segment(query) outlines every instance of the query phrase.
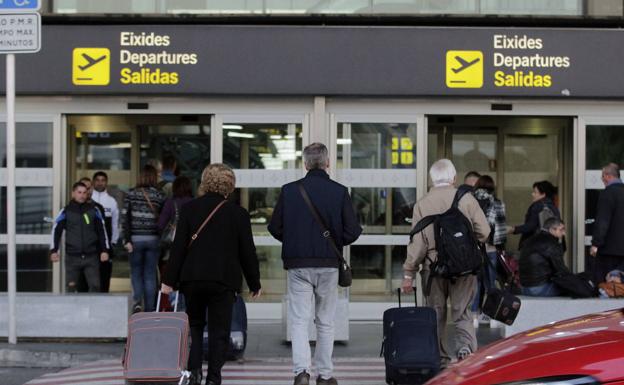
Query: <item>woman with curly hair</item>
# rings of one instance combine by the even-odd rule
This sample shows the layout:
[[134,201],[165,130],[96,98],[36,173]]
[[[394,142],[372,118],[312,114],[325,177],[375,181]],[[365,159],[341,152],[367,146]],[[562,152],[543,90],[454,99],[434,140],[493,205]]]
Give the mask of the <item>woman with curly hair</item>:
[[221,369],[224,364],[229,341],[232,310],[236,294],[242,288],[241,269],[253,298],[259,297],[261,291],[259,266],[253,239],[249,214],[246,210],[226,199],[235,189],[235,175],[231,168],[223,164],[211,164],[203,170],[199,193],[200,197],[184,205],[181,210],[169,261],[163,280],[162,291],[166,294],[170,293],[174,286],[179,286],[186,299],[186,308],[191,329],[191,349],[187,368],[192,372],[191,385],[200,385],[202,377],[202,353],[203,333],[206,322],[206,311],[208,308],[209,353],[206,385],[221,385]]

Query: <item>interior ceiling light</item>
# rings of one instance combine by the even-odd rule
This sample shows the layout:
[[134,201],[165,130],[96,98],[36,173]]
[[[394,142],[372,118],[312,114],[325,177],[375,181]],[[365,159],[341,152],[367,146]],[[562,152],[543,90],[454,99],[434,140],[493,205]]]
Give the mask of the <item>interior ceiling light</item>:
[[241,130],[244,128],[240,125],[230,124],[225,124],[222,126],[224,130]]
[[245,138],[251,139],[256,137],[254,136],[256,135],[249,133],[244,133],[232,132],[228,132],[228,137]]

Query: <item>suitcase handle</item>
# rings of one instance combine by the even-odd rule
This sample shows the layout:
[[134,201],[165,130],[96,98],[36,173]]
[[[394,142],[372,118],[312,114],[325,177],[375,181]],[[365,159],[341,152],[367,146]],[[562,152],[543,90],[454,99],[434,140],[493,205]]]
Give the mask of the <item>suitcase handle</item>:
[[[414,301],[414,306],[417,307],[417,288],[415,287],[413,287],[414,298],[415,302]],[[401,288],[397,288],[398,299],[399,309],[401,306]]]
[[[162,291],[160,289],[158,292],[158,295],[156,307],[156,312],[160,312],[160,307]],[[177,290],[173,292],[176,293],[176,296],[174,304],[174,312],[177,312],[177,309],[179,297],[179,290]]]

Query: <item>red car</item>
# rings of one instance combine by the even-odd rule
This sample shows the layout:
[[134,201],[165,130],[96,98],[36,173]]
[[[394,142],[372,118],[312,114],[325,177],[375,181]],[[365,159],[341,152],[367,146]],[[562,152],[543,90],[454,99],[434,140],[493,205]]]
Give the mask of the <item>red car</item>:
[[487,346],[468,358],[450,367],[425,384],[427,385],[557,385],[624,384],[624,308],[562,321],[521,333]]

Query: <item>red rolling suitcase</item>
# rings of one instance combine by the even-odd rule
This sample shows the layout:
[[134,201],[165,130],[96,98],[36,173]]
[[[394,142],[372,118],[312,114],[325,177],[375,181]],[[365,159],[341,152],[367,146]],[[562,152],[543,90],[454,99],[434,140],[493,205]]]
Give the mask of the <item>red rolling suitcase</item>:
[[128,335],[123,360],[123,368],[126,384],[146,385],[150,384],[167,385],[184,385],[188,383],[190,372],[186,371],[189,348],[188,338],[189,334],[189,325],[186,313],[177,312],[177,300],[174,306],[174,312],[158,312],[160,305],[161,293],[159,292],[156,312],[149,312],[137,313],[131,316],[128,327]]

